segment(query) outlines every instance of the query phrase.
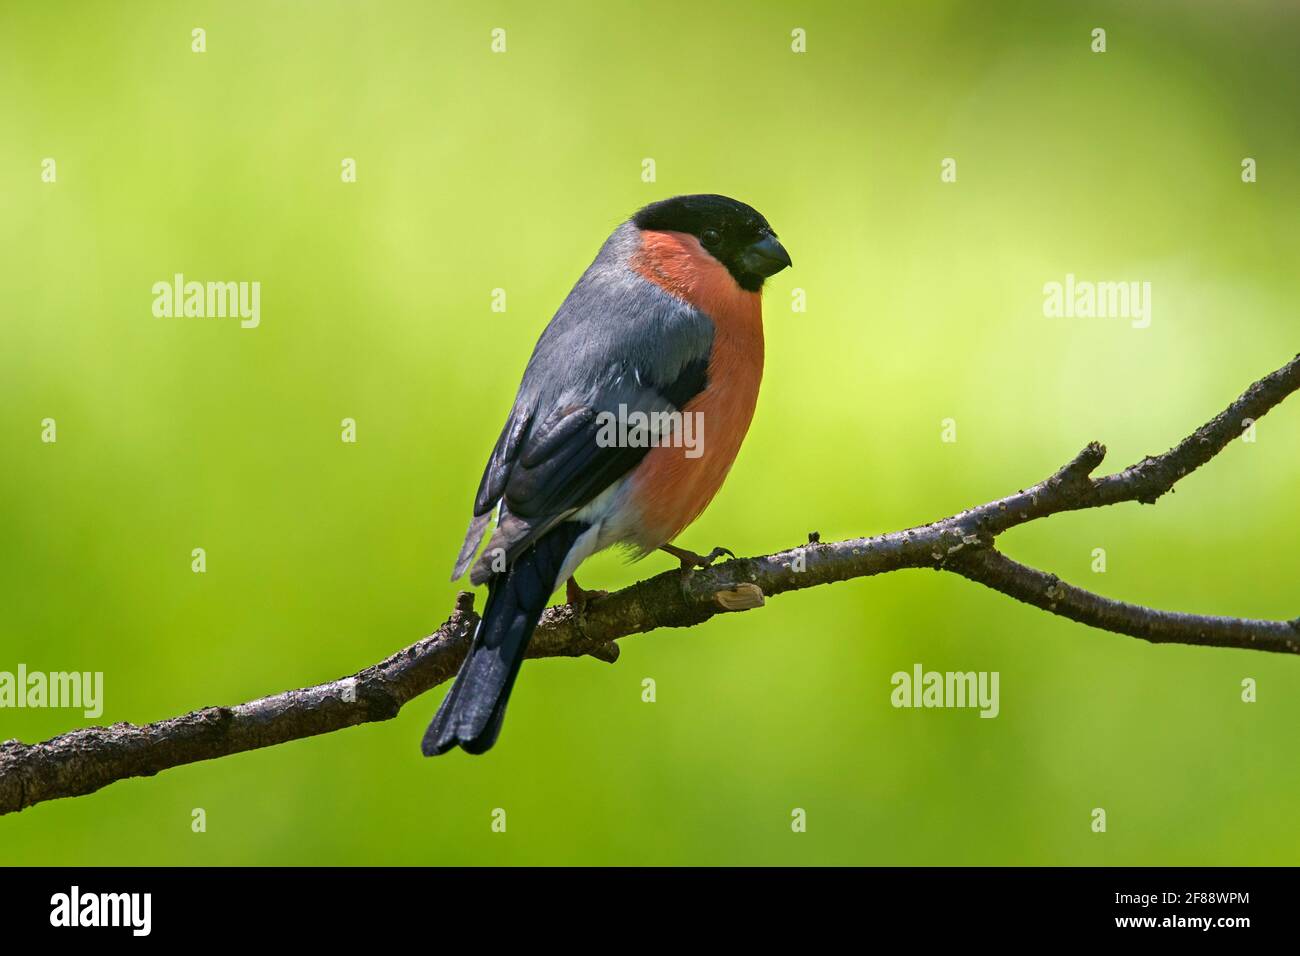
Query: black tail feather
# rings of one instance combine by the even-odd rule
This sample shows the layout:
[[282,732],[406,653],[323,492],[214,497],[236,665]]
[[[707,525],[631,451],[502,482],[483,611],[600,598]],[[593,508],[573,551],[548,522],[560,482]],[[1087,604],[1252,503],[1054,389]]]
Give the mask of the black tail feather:
[[490,580],[488,600],[469,652],[452,687],[423,737],[422,750],[426,756],[439,755],[458,745],[470,754],[484,753],[495,743],[503,720],[505,708],[528,643],[558,582],[557,577],[574,542],[588,527],[581,522],[565,522],[547,533],[516,559],[512,567]]

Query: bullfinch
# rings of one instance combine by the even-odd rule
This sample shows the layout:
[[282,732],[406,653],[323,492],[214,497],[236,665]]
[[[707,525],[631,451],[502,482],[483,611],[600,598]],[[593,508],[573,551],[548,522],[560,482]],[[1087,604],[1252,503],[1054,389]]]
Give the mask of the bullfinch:
[[[487,462],[452,580],[469,571],[471,584],[488,586],[488,597],[468,655],[422,741],[425,756],[442,754],[456,746],[474,755],[489,750],[499,735],[508,698],[529,641],[551,595],[565,581],[575,604],[585,595],[572,576],[584,558],[618,544],[642,556],[663,548],[687,565],[707,565],[723,548],[704,558],[670,544],[708,505],[728,474],[753,417],[765,358],[760,295],[766,279],[792,264],[765,217],[743,202],[712,194],[680,196],[649,204],[615,229],[540,336],[523,375],[512,409]],[[496,527],[480,557],[475,558],[493,515]]]

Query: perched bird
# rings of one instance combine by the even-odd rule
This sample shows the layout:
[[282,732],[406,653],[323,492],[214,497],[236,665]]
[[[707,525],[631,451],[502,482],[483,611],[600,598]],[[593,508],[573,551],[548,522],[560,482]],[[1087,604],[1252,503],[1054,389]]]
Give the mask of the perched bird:
[[[469,571],[473,585],[488,585],[488,597],[470,651],[422,741],[425,756],[441,754],[456,746],[476,755],[490,749],[499,734],[506,704],[528,643],[552,593],[566,580],[571,603],[585,600],[572,574],[586,557],[616,544],[644,555],[663,548],[687,565],[705,566],[725,550],[703,557],[670,544],[705,508],[722,485],[751,423],[765,358],[760,295],[765,280],[792,263],[764,216],[744,203],[718,195],[685,195],[650,204],[615,229],[547,326],[526,367],[512,410],[487,462],[452,580]],[[496,528],[478,561],[474,560],[494,511]],[[693,426],[693,446],[679,440]]]

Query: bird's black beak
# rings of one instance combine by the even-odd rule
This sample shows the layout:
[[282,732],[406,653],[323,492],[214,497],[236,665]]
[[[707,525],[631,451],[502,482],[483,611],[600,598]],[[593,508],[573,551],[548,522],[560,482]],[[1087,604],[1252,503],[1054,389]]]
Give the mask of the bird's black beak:
[[745,271],[765,278],[771,276],[788,267],[792,266],[792,262],[786,250],[774,235],[768,234],[745,249],[740,256],[740,263]]

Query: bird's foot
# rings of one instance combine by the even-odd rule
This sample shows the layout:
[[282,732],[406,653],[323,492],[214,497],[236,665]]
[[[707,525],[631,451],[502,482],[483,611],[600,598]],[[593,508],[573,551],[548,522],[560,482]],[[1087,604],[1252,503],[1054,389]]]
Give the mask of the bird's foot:
[[578,585],[575,577],[571,576],[566,583],[566,600],[580,615],[584,613],[588,603],[608,595],[608,591],[600,590],[587,590]]
[[715,561],[724,555],[732,559],[736,557],[731,550],[721,547],[716,547],[707,555],[703,555],[669,544],[661,546],[661,550],[675,557],[680,561],[683,571],[692,571],[697,568],[702,569],[710,567]]

